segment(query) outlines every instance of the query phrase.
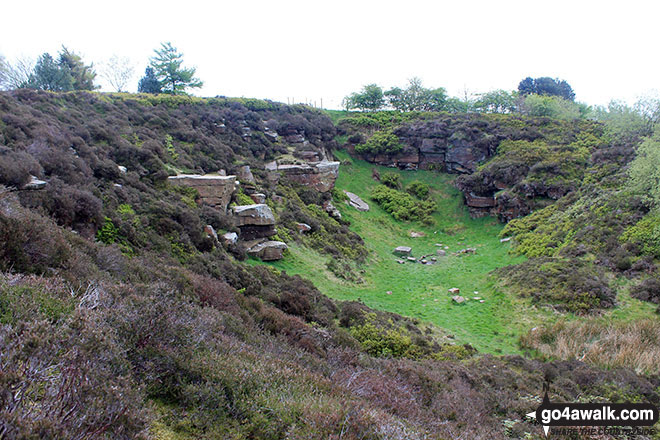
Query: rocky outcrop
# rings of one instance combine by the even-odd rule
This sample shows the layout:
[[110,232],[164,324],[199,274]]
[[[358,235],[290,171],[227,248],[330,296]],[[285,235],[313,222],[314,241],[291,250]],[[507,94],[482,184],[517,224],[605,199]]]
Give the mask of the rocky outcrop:
[[202,203],[209,205],[226,213],[227,207],[236,188],[236,176],[206,175],[178,175],[176,176],[170,176],[168,180],[170,184],[174,185],[190,187],[196,189],[200,197]]
[[489,196],[477,196],[470,192],[464,193],[464,199],[467,207],[472,218],[479,218],[487,216],[493,216],[498,218],[503,222],[507,222],[513,219],[524,216],[532,212],[532,198],[521,197],[517,195],[513,195],[507,191],[502,192]]
[[45,188],[47,184],[47,182],[39,179],[36,177],[31,175],[30,177],[30,181],[29,182],[25,184],[23,188],[27,190],[39,190]]
[[340,162],[332,161],[322,161],[318,162],[310,162],[302,164],[279,164],[276,162],[272,162],[266,165],[266,169],[268,172],[268,178],[272,183],[276,184],[282,176],[290,180],[315,189],[321,192],[328,192],[333,188],[338,175],[339,166]]
[[283,258],[283,252],[289,248],[284,242],[278,241],[266,241],[253,246],[247,250],[248,255],[250,255],[259,258],[263,261],[272,261],[279,260]]
[[257,204],[261,204],[265,203],[266,199],[266,195],[262,193],[254,193],[249,195],[249,197]]
[[308,140],[304,131],[291,127],[283,129],[279,133],[287,144],[293,147],[293,156],[308,162],[318,162],[326,160],[324,149],[317,146],[321,144],[320,139],[312,139],[312,141]]
[[221,236],[223,244],[227,245],[232,245],[236,244],[238,239],[238,235],[234,232],[227,232]]
[[325,201],[322,206],[325,211],[332,217],[338,220],[341,219],[341,214],[337,208],[333,205],[331,201]]
[[240,167],[236,173],[236,176],[239,181],[243,183],[254,184],[256,183],[255,179],[248,165],[243,165],[245,166]]
[[450,173],[462,174],[475,172],[480,162],[493,155],[499,143],[504,139],[521,137],[510,127],[502,126],[493,120],[477,115],[449,115],[435,118],[431,120],[420,121],[402,125],[395,132],[403,147],[399,153],[392,155],[366,155],[365,158],[371,162],[386,166],[397,167],[403,169],[436,169]]
[[472,218],[478,218],[490,215],[497,215],[497,200],[494,195],[488,196],[478,196],[471,192],[464,192],[464,201],[469,211]]
[[463,196],[465,196],[465,202],[468,207],[479,208],[491,208],[496,206],[496,201],[494,196],[478,196],[472,193],[467,193]]
[[369,205],[360,198],[360,197],[353,193],[346,191],[344,191],[345,195],[348,197],[348,201],[349,205],[355,208],[359,211],[366,212],[370,210]]
[[268,205],[264,204],[254,204],[250,205],[242,205],[233,207],[233,211],[236,221],[236,225],[240,227],[248,225],[255,225],[262,226],[275,224],[275,219],[272,211]]
[[212,225],[206,225],[204,228],[205,233],[216,242],[218,241],[218,236],[215,230]]
[[392,155],[385,154],[373,155],[365,155],[364,158],[369,161],[380,165],[412,170],[419,168],[419,162],[420,162],[418,150],[409,146],[404,146],[403,150],[400,153]]
[[311,226],[305,223],[296,223],[296,226],[297,228],[300,233],[305,233],[311,231]]
[[240,231],[240,238],[245,241],[268,237],[272,236],[276,234],[275,226],[275,218],[271,209],[265,204],[255,204],[249,205],[234,206],[233,210],[235,222]]

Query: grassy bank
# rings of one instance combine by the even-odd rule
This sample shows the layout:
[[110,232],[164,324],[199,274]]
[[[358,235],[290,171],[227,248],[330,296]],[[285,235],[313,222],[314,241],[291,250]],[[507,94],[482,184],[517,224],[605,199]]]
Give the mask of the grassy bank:
[[[457,342],[471,344],[480,351],[490,353],[519,353],[518,338],[531,328],[557,319],[558,315],[550,310],[533,307],[528,300],[497,289],[497,278],[489,273],[497,268],[523,261],[524,257],[511,255],[509,243],[501,243],[498,235],[503,226],[493,218],[471,219],[462,201],[461,193],[451,185],[455,176],[427,171],[404,171],[381,167],[351,158],[343,151],[335,153],[342,162],[336,189],[354,192],[370,204],[370,212],[360,212],[345,204],[336,204],[343,217],[351,222],[351,229],[364,239],[371,255],[360,269],[361,283],[352,283],[339,279],[326,268],[329,257],[294,243],[290,245],[290,254],[283,260],[269,264],[290,274],[297,274],[311,280],[324,294],[340,300],[360,300],[370,307],[395,312],[437,326]],[[378,184],[372,177],[373,167],[381,173],[391,172],[400,173],[404,186],[413,181],[421,181],[431,186],[431,196],[439,206],[433,217],[436,224],[429,226],[416,222],[399,222],[368,198],[372,187]],[[652,316],[652,307],[627,297],[621,307],[607,313],[617,320],[624,321],[633,317]],[[392,250],[401,245],[413,247],[412,256],[432,255],[437,257],[436,264],[398,263]],[[453,303],[449,288],[457,288],[469,301],[461,305]],[[455,254],[465,248],[476,248],[475,254]],[[446,250],[447,256],[435,256],[438,249]],[[423,237],[411,237],[411,232],[423,233]],[[482,297],[483,304],[472,297]],[[253,260],[249,264],[263,264]]]

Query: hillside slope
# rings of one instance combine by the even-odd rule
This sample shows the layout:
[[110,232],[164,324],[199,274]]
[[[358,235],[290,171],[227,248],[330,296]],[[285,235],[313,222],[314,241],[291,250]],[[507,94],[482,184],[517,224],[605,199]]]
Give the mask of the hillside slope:
[[[0,342],[0,438],[160,439],[225,438],[286,439],[409,439],[541,437],[541,430],[523,417],[540,403],[543,382],[551,379],[553,399],[572,401],[580,398],[616,401],[645,400],[660,404],[658,377],[637,374],[629,369],[606,370],[576,361],[545,362],[518,356],[477,355],[472,348],[441,337],[437,328],[354,301],[341,302],[328,298],[308,281],[245,259],[245,245],[217,242],[207,225],[219,233],[240,231],[230,213],[204,204],[197,191],[171,184],[166,177],[180,173],[239,173],[246,163],[254,172],[255,184],[277,216],[277,236],[292,247],[281,263],[296,262],[297,249],[335,258],[361,277],[359,264],[372,258],[370,245],[358,236],[365,224],[340,205],[348,220],[333,220],[322,206],[331,200],[339,201],[337,192],[322,193],[283,176],[277,184],[270,180],[264,163],[274,159],[290,163],[329,156],[337,130],[321,112],[260,101],[20,91],[0,94]],[[490,245],[501,227],[483,218],[471,224],[482,227]],[[253,203],[243,180],[231,198],[231,205]],[[446,209],[465,219],[454,192]],[[302,221],[309,222],[311,234],[295,229]],[[384,240],[375,247],[391,246]]]

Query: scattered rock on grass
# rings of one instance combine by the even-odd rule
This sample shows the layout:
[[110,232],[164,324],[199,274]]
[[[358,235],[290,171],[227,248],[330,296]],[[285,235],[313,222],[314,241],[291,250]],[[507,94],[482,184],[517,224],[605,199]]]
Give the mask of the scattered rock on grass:
[[349,205],[353,207],[359,211],[364,212],[369,211],[369,205],[365,202],[360,197],[353,193],[346,191],[344,191],[349,200],[348,201]]
[[463,304],[466,300],[465,298],[459,295],[456,295],[452,297],[452,299],[455,303],[459,304]]
[[457,294],[460,293],[460,289],[458,288],[452,288],[448,289],[449,293],[453,294]]
[[398,255],[402,255],[402,256],[406,255],[410,255],[412,250],[411,247],[405,246],[398,246],[398,247],[394,249],[394,253]]

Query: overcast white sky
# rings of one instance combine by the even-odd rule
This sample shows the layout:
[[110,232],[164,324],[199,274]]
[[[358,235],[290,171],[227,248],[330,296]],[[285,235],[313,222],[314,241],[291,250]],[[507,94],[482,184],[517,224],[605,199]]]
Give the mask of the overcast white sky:
[[82,55],[85,61],[97,64],[115,54],[131,57],[137,73],[128,90],[135,91],[154,48],[168,40],[184,54],[185,65],[197,67],[197,74],[206,84],[194,94],[202,96],[225,95],[314,102],[329,108],[339,108],[342,97],[370,82],[386,87],[403,86],[410,77],[419,76],[427,87],[445,87],[451,95],[462,95],[464,90],[482,92],[500,88],[514,90],[523,77],[551,76],[567,80],[576,93],[576,99],[591,104],[604,104],[613,98],[633,101],[637,96],[660,87],[660,59],[658,55],[660,3],[653,0],[600,1],[560,0],[536,1],[479,0],[433,1],[297,1],[289,0],[175,1],[56,1],[4,0],[1,6],[0,53],[10,60],[22,56],[35,58],[44,51],[56,55],[62,44]]

